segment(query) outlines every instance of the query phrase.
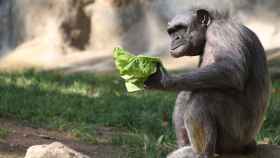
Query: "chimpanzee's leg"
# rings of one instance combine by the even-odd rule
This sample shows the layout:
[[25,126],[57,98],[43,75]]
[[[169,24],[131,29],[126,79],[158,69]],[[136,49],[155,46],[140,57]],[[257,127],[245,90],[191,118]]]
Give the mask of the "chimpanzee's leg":
[[189,145],[189,141],[186,128],[185,129],[184,120],[184,115],[186,111],[186,107],[189,99],[190,92],[183,91],[179,93],[177,97],[176,103],[173,114],[173,123],[175,127],[176,136],[177,140],[177,144],[179,148],[183,147],[184,146]]
[[194,102],[190,102],[190,103],[187,107],[186,112],[184,116],[185,124],[190,141],[191,146],[193,150],[198,156],[199,157],[208,158],[209,156],[213,156],[215,153],[216,144],[217,140],[217,126],[213,117],[208,109],[208,105],[204,105],[199,102],[200,101],[196,101]]

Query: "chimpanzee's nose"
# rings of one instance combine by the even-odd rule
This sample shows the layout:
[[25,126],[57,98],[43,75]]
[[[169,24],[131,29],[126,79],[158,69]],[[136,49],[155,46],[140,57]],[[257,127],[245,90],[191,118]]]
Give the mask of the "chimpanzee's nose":
[[181,36],[176,36],[175,39],[176,40],[182,39],[179,37]]

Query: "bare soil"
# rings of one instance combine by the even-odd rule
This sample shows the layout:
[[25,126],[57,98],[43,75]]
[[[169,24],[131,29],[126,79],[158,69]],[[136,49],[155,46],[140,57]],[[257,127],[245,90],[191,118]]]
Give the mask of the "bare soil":
[[94,145],[85,143],[80,141],[69,133],[63,131],[59,131],[40,128],[33,128],[27,125],[24,125],[17,122],[0,118],[0,128],[4,128],[9,130],[9,134],[4,140],[0,140],[0,158],[24,158],[25,153],[27,148],[34,145],[48,144],[56,141],[61,142],[66,145],[74,149],[79,152],[83,153],[93,158],[106,158],[121,157],[123,152],[122,147],[111,145],[113,144],[107,143],[111,141],[109,141],[116,132],[115,129],[102,127],[98,128],[97,132],[97,136],[103,143]]

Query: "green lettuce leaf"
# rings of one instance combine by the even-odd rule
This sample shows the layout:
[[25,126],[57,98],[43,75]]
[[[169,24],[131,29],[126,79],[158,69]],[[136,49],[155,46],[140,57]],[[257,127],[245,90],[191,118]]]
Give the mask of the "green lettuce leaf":
[[145,89],[144,88],[144,81],[152,74],[156,72],[158,64],[162,65],[160,59],[156,57],[152,57],[141,55],[136,56],[129,53],[124,50],[125,49],[119,48],[115,48],[114,51],[114,58],[116,66],[119,72],[121,77],[125,80],[125,84],[128,92],[133,92],[141,90]]

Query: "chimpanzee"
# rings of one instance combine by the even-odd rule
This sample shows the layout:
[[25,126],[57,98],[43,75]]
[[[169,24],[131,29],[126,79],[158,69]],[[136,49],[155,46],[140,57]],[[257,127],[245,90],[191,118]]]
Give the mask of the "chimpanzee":
[[[256,147],[255,138],[261,127],[264,119],[264,114],[267,108],[270,91],[270,81],[264,48],[255,33],[245,26],[231,19],[228,13],[202,8],[193,8],[183,14],[178,15],[169,22],[167,31],[171,39],[170,50],[171,56],[178,58],[184,56],[200,56],[199,68],[181,75],[173,76],[159,70],[145,81],[145,85],[147,89],[155,89],[173,91],[179,92],[176,102],[173,118],[176,132],[177,141],[179,148],[190,145],[195,156],[201,158],[207,158],[216,154],[231,153],[241,153],[252,150]],[[181,153],[182,157],[189,157],[179,149]],[[178,157],[171,154],[169,158]]]

